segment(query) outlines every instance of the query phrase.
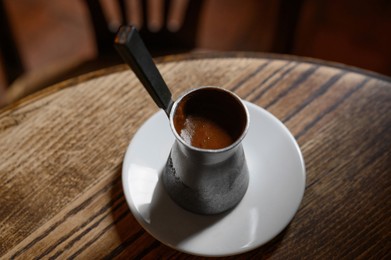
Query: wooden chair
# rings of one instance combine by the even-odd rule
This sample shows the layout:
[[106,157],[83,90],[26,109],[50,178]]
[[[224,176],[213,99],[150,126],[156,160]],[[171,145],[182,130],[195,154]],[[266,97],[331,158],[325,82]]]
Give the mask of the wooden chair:
[[[25,70],[13,37],[11,28],[4,5],[4,0],[0,0],[0,44],[3,61],[8,88],[6,102],[9,103],[52,84],[92,71],[117,64],[124,63],[113,49],[113,41],[117,28],[122,24],[129,24],[132,19],[126,0],[112,0],[111,3],[115,3],[119,11],[119,23],[113,28],[105,13],[101,1],[97,0],[82,0],[89,16],[94,34],[97,51],[96,58],[58,70],[42,73],[33,77],[23,75]],[[139,32],[149,50],[154,57],[162,55],[186,52],[195,49],[202,8],[206,1],[200,0],[189,0],[181,23],[173,26],[168,23],[174,4],[188,2],[183,0],[161,0],[164,4],[161,11],[163,25],[160,29],[149,25],[151,4],[151,0],[135,0],[140,2],[141,20]],[[291,53],[295,39],[295,33],[303,1],[299,0],[286,1],[281,0],[277,20],[277,25],[272,52],[285,53]]]
[[[196,41],[197,31],[204,0],[189,0],[187,6],[182,6],[183,19],[180,23],[178,28],[170,28],[170,22],[172,11],[177,7],[180,2],[188,2],[181,0],[177,1],[171,0],[165,0],[161,11],[162,16],[161,27],[151,29],[151,13],[153,1],[140,1],[141,5],[141,26],[137,26],[139,30],[140,35],[145,43],[152,56],[158,56],[168,54],[186,52],[196,48]],[[118,55],[113,55],[113,38],[118,28],[110,29],[109,22],[105,16],[102,6],[98,0],[83,0],[88,8],[89,13],[93,26],[98,52],[100,56],[114,56],[118,57]],[[120,17],[120,24],[131,24],[132,13],[128,12],[129,8],[126,4],[128,2],[124,0],[115,0],[118,4]]]
[[[9,103],[58,82],[102,68],[122,63],[124,62],[115,51],[113,47],[113,43],[114,37],[118,28],[121,24],[129,24],[131,19],[125,0],[118,0],[114,1],[118,6],[121,22],[113,29],[104,12],[104,8],[99,0],[83,0],[88,12],[94,34],[97,53],[95,58],[58,71],[58,70],[43,73],[38,76],[35,75],[24,77],[25,70],[13,37],[6,11],[4,7],[3,0],[0,0],[1,44],[1,48],[4,66],[8,87],[6,102]],[[190,51],[195,47],[199,19],[203,3],[203,0],[189,0],[188,5],[183,8],[183,20],[177,28],[170,28],[168,22],[176,1],[164,0],[162,12],[162,24],[161,28],[152,28],[155,30],[150,30],[149,21],[150,1],[141,1],[142,5],[141,7],[143,20],[140,30],[140,34],[145,42],[147,47],[153,56],[157,56]]]

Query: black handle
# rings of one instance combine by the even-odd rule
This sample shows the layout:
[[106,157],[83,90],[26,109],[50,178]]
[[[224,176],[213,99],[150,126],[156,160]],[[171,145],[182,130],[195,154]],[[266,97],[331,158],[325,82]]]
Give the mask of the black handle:
[[117,51],[123,59],[132,69],[145,88],[158,106],[164,110],[168,116],[173,102],[171,93],[156,66],[149,52],[145,46],[135,27],[131,26],[121,26],[115,38],[114,45]]

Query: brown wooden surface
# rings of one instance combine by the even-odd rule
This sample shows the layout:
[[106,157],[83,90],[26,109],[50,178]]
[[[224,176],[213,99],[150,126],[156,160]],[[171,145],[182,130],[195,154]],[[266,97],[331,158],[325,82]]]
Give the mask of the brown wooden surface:
[[[390,258],[391,211],[390,207],[391,139],[391,80],[384,76],[344,66],[327,66],[318,61],[282,56],[258,55],[207,55],[168,57],[158,65],[175,97],[186,89],[203,85],[217,85],[234,91],[241,97],[265,108],[281,120],[295,136],[303,152],[307,170],[306,190],[299,210],[291,223],[280,235],[264,246],[239,256],[244,257],[285,259],[290,258],[324,259],[335,258]],[[122,191],[121,170],[124,153],[133,135],[145,120],[158,110],[156,106],[130,70],[125,66],[119,66],[64,82],[3,109],[0,113],[0,258],[96,258],[189,257],[160,243],[142,229],[130,212]]]

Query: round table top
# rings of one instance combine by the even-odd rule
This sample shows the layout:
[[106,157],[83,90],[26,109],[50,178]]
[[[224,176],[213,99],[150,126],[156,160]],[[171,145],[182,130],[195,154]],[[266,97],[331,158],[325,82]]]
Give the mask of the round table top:
[[[303,153],[307,172],[305,193],[300,208],[288,227],[269,243],[242,255],[246,257],[298,258],[304,256],[310,258],[390,258],[391,210],[390,206],[391,168],[391,79],[385,76],[351,67],[316,60],[287,56],[255,54],[206,54],[163,57],[158,63],[158,67],[175,98],[184,91],[197,86],[218,86],[231,90],[243,98],[269,111],[286,125],[297,141]],[[47,258],[52,257],[109,258],[118,257],[125,258],[190,256],[172,249],[156,240],[140,226],[129,210],[122,189],[121,176],[122,164],[127,146],[142,123],[159,110],[130,69],[124,64],[60,83],[0,110],[0,258]]]

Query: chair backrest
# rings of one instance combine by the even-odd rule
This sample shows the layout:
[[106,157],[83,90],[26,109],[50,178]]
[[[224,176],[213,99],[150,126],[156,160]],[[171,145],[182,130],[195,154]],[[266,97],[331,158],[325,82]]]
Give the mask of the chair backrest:
[[[120,24],[129,24],[132,20],[133,10],[139,8],[139,15],[141,26],[139,25],[139,32],[152,55],[156,57],[162,55],[178,53],[189,51],[196,47],[199,25],[203,14],[202,11],[205,4],[206,7],[206,0],[108,0],[104,1],[100,0],[82,0],[90,16],[96,42],[98,53],[97,59],[105,62],[102,66],[117,64],[123,62],[113,48],[113,40],[117,29]],[[2,68],[7,87],[26,72],[23,62],[18,50],[18,46],[13,36],[12,30],[12,26],[9,21],[4,0],[0,0],[0,57],[2,60]],[[291,53],[295,39],[296,26],[299,19],[303,0],[294,0],[290,1],[280,1],[280,7],[277,16],[278,21],[274,41],[272,52]],[[148,26],[150,19],[150,9],[158,3],[163,3],[161,7],[162,26],[157,30]],[[102,5],[106,2],[116,6],[119,11],[119,24],[114,29],[106,14],[107,6]],[[182,4],[183,18],[180,22],[179,26],[173,26],[168,23],[173,9],[175,9],[179,2]],[[53,80],[47,80],[44,82],[59,82],[55,80],[68,78],[79,74],[67,72],[61,77],[53,77]],[[130,2],[135,2],[139,3],[138,8],[134,8],[134,6],[128,6]],[[83,72],[88,72],[88,70],[79,70],[78,73]],[[96,63],[94,59],[91,63]],[[183,3],[186,3],[183,9]]]
[[[150,52],[154,56],[164,55],[170,53],[175,53],[188,51],[194,49],[196,45],[197,30],[203,4],[204,0],[190,0],[186,1],[164,0],[161,12],[163,20],[162,26],[155,31],[148,26],[150,19],[151,1],[145,0],[141,0],[141,28],[138,28],[141,36]],[[108,20],[101,3],[97,0],[84,0],[90,15],[94,31],[98,52],[100,56],[111,55],[113,51],[113,38],[118,28],[112,29]],[[170,16],[173,9],[180,1],[187,3],[183,10],[184,11],[183,20],[178,28],[170,28],[169,21]],[[130,2],[122,0],[111,1],[115,3],[119,10],[121,24],[130,24],[131,18],[130,7],[126,5]]]

